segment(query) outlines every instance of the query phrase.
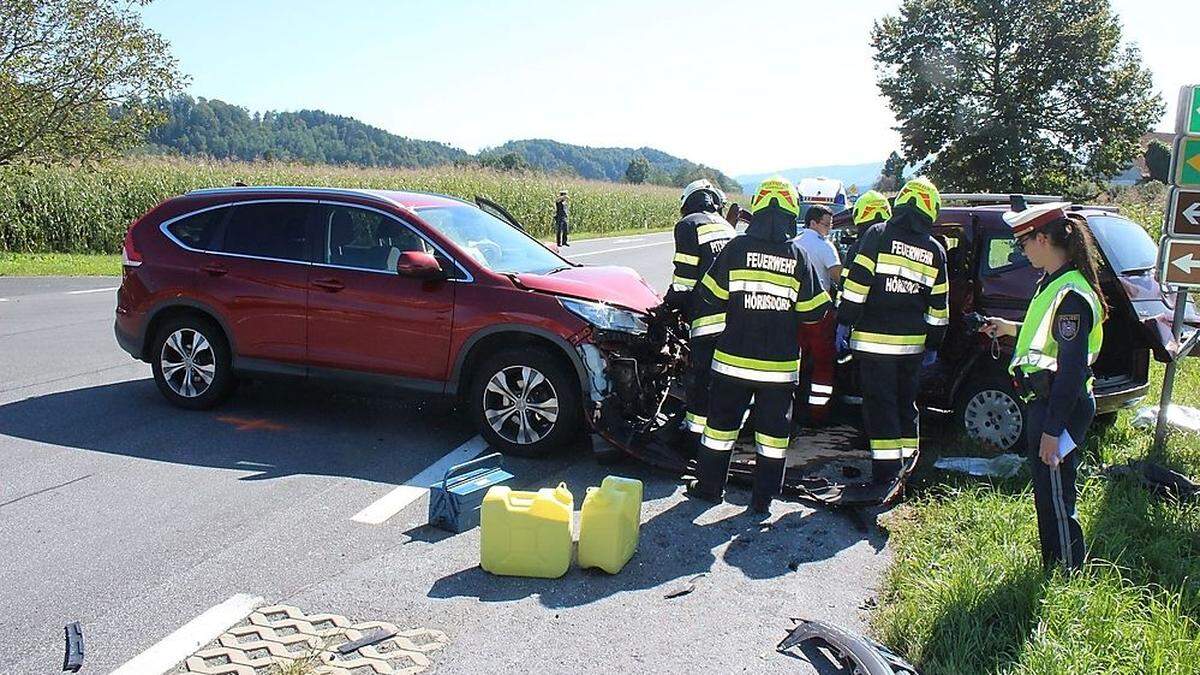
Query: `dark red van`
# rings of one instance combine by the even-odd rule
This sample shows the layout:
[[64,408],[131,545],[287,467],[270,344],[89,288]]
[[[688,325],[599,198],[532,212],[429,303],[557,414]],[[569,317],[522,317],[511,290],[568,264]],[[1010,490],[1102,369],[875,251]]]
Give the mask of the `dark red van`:
[[283,187],[234,187],[198,190],[163,202],[131,225],[124,243],[124,271],[116,311],[115,336],[127,353],[151,364],[159,390],[174,405],[197,410],[214,406],[229,394],[238,377],[282,377],[328,381],[377,393],[395,388],[461,397],[489,444],[509,452],[536,456],[572,438],[581,429],[585,401],[598,400],[604,389],[604,353],[592,341],[595,333],[637,335],[646,333],[645,315],[660,299],[635,271],[621,267],[583,267],[571,263],[524,232],[505,212],[484,199],[475,204],[444,196],[410,192]]

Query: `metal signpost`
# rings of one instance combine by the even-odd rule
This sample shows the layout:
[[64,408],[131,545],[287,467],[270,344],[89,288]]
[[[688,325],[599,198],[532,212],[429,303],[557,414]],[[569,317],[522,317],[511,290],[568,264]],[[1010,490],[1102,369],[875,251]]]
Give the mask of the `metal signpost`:
[[1180,345],[1187,304],[1188,289],[1200,288],[1200,85],[1182,87],[1180,92],[1171,175],[1173,184],[1164,220],[1163,237],[1160,243],[1160,279],[1163,284],[1176,289],[1172,327],[1173,343],[1177,350],[1167,365],[1160,400],[1153,451],[1157,455],[1163,451],[1167,432],[1167,419],[1178,362],[1185,358],[1200,338],[1200,330],[1184,345]]

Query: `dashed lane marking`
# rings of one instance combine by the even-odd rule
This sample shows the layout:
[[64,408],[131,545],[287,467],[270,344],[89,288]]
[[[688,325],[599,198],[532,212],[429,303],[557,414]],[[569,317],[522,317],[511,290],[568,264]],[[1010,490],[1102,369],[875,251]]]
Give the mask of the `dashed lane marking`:
[[107,288],[89,289],[70,291],[65,293],[69,295],[78,295],[95,293],[116,291],[120,287],[105,287]]
[[196,650],[214,640],[230,628],[243,620],[264,602],[263,598],[246,594],[238,594],[206,611],[113,671],[110,675],[145,675],[149,673],[163,673],[193,654]]
[[356,514],[350,519],[356,522],[374,525],[382,524],[428,492],[430,486],[442,478],[446,471],[451,467],[476,457],[486,449],[487,445],[480,436],[475,436],[422,471],[404,484],[397,487]]

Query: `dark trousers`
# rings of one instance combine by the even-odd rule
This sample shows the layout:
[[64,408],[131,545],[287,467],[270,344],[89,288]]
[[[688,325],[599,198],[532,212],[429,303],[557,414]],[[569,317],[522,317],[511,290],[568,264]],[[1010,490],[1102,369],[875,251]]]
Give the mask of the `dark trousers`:
[[829,312],[820,321],[810,324],[801,324],[798,337],[801,354],[802,371],[805,375],[804,382],[796,394],[798,407],[807,406],[809,423],[816,425],[824,424],[828,420],[833,391],[836,353],[835,341],[836,325],[836,316],[834,312]]
[[568,234],[569,228],[566,220],[556,220],[555,224],[556,228],[556,244],[560,246],[567,245],[568,243]]
[[872,479],[877,482],[884,482],[896,477],[902,469],[910,470],[915,463],[919,447],[919,412],[916,401],[919,389],[922,355],[885,356],[855,352],[853,357],[859,364],[859,380],[862,391],[864,429],[869,439],[872,456]]
[[711,377],[708,418],[701,441],[697,476],[704,492],[716,495],[724,490],[730,458],[747,408],[754,401],[753,424],[757,449],[753,490],[753,505],[761,511],[780,493],[784,475],[791,420],[793,387],[786,385],[766,385],[714,373]]
[[712,373],[711,365],[718,335],[691,338],[686,394],[687,398],[687,425],[689,430],[697,434],[702,434],[709,410],[710,384]]
[[[1067,455],[1056,468],[1051,468],[1040,459],[1039,450],[1048,404],[1044,399],[1036,399],[1027,406],[1027,451],[1033,479],[1034,497],[1042,559],[1047,568],[1061,564],[1068,570],[1080,568],[1084,560],[1085,550],[1083,535],[1076,511],[1076,477],[1082,449],[1078,447]],[[1083,445],[1087,430],[1095,415],[1095,400],[1089,393],[1077,400],[1067,420],[1066,430],[1079,447]]]

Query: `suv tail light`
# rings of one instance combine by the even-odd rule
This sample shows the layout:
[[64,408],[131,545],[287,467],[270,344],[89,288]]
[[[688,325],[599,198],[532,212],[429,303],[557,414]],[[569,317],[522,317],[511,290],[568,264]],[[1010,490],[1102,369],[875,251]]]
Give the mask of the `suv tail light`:
[[122,265],[125,267],[139,267],[142,263],[142,256],[139,251],[135,247],[132,234],[135,223],[128,228],[124,238],[122,256]]

